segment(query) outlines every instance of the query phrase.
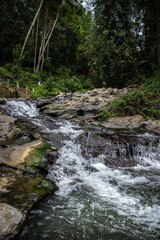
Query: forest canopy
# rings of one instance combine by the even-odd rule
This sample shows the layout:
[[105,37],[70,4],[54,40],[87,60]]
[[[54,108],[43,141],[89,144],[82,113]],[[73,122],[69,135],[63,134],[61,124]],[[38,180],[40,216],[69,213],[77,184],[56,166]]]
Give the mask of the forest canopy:
[[160,1],[158,0],[90,0],[86,1],[70,0],[0,0],[0,47],[1,51],[0,66],[0,76],[6,78],[10,78],[13,82],[18,79],[23,87],[27,85],[33,86],[40,79],[61,91],[70,91],[90,89],[96,87],[116,87],[121,88],[128,85],[141,84],[148,78],[152,76],[159,71],[160,65]]

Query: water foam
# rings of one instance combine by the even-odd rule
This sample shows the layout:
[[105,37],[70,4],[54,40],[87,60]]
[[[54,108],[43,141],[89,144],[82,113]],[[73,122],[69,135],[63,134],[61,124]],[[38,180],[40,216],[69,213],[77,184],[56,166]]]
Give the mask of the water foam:
[[7,113],[13,116],[18,117],[23,117],[27,118],[27,117],[31,118],[35,117],[39,115],[39,113],[38,109],[37,109],[35,104],[33,103],[21,101],[17,101],[11,100],[13,101],[7,101],[6,99],[6,105],[2,106]]
[[[75,192],[83,188],[84,186],[91,190],[102,202],[110,206],[121,216],[126,216],[136,223],[139,222],[142,224],[146,223],[148,227],[155,228],[159,228],[160,217],[160,205],[147,202],[143,195],[137,194],[133,189],[133,193],[126,191],[126,188],[135,188],[139,187],[140,188],[150,183],[150,181],[147,177],[148,173],[141,176],[137,175],[134,171],[134,167],[131,167],[132,171],[128,171],[124,168],[120,168],[116,169],[105,166],[103,160],[104,156],[102,155],[96,158],[87,160],[82,156],[81,149],[80,145],[74,141],[75,137],[80,133],[75,131],[70,123],[67,123],[66,126],[60,127],[58,131],[73,135],[70,140],[66,140],[63,146],[60,151],[58,160],[56,165],[51,167],[49,177],[57,182],[59,189],[56,194],[62,197],[67,197]],[[137,148],[139,147],[138,151],[142,153],[135,157],[140,157],[140,166],[145,169],[144,163],[146,163],[146,159],[148,159],[147,162],[151,167],[158,168],[160,163],[156,160],[158,164],[154,166],[152,152],[151,149],[146,153],[146,148],[142,148],[140,144]]]

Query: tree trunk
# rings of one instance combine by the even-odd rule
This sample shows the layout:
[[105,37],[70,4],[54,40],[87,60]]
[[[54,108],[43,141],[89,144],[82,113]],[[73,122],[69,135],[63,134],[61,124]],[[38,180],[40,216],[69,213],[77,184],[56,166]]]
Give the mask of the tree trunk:
[[30,34],[35,23],[40,11],[44,0],[41,0],[39,7],[34,18],[29,30],[25,39],[21,52],[20,57],[22,57],[24,52],[25,47],[28,40]]
[[38,73],[39,70],[41,61],[44,55],[44,53],[46,49],[47,45],[48,47],[49,41],[55,28],[58,18],[59,18],[60,6],[59,6],[56,18],[54,22],[51,30],[47,40],[43,49],[42,48],[42,52],[38,60],[38,62],[36,70]]
[[37,48],[38,38],[38,34],[39,22],[39,18],[38,16],[37,23],[36,36],[35,47],[35,51],[34,64],[34,73],[36,69],[37,52]]
[[157,59],[158,69],[160,69],[160,15],[159,14],[160,6],[158,7],[157,7],[155,15],[156,15],[156,19],[157,31]]
[[47,59],[49,56],[49,44],[48,42],[47,51]]

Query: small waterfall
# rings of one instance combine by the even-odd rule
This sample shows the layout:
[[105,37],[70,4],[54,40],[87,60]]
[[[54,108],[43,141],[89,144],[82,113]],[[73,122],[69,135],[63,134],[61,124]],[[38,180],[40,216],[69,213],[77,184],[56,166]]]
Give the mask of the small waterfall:
[[27,117],[31,118],[35,117],[39,115],[39,112],[37,108],[36,109],[36,104],[32,103],[28,101],[24,102],[25,101],[17,101],[19,100],[15,101],[15,100],[10,101],[6,100],[6,104],[4,105],[2,105],[2,109],[4,109],[8,114],[13,116],[16,117],[22,117],[27,118]]
[[[159,137],[151,133],[135,133],[126,132],[125,135],[117,132],[97,133],[95,129],[87,128],[80,129],[80,127],[67,121],[56,121],[48,117],[39,116],[38,110],[35,105],[29,102],[17,101],[8,101],[6,111],[10,114],[17,117],[30,118],[30,121],[37,126],[43,137],[54,146],[55,142],[59,142],[59,155],[57,160],[49,169],[48,177],[56,182],[59,188],[57,192],[41,203],[32,211],[27,224],[19,239],[23,240],[34,239],[45,239],[50,240],[55,239],[76,240],[74,239],[113,240],[131,240],[135,239],[142,240],[158,240],[160,235],[160,205],[159,201],[160,195],[160,144]],[[105,158],[114,160],[133,161],[137,164],[125,166],[108,165]],[[99,154],[92,154],[94,147],[91,146],[93,139],[98,145]],[[130,138],[133,141],[127,142]],[[105,153],[101,151],[105,148]],[[98,133],[98,138],[95,137]]]
[[[154,193],[154,197],[149,194],[148,189],[155,191],[155,184],[160,187],[160,179],[157,175],[157,171],[159,171],[159,167],[160,161],[159,156],[159,143],[155,154],[155,147],[150,144],[150,148],[148,150],[148,146],[143,146],[140,144],[136,145],[132,150],[136,159],[139,163],[136,167],[124,168],[115,168],[107,167],[104,163],[105,155],[100,155],[95,158],[91,157],[87,160],[83,157],[80,144],[76,143],[76,136],[82,132],[78,131],[75,131],[72,125],[68,123],[68,126],[59,129],[64,130],[64,134],[69,134],[71,139],[65,141],[63,146],[60,151],[57,163],[50,168],[49,177],[57,182],[59,189],[56,193],[57,196],[62,197],[69,198],[75,194],[75,192],[80,192],[84,195],[84,187],[89,193],[89,198],[93,205],[97,207],[97,201],[103,205],[98,205],[98,210],[102,215],[102,209],[108,214],[111,209],[121,218],[125,217],[135,226],[138,222],[145,225],[144,229],[150,228],[152,229],[159,229],[160,217],[160,206],[158,202],[158,192]],[[120,157],[126,157],[126,153],[123,149],[120,154]],[[86,199],[81,199],[82,206],[85,208],[85,203]],[[122,221],[121,227],[124,228],[125,224],[124,219]],[[77,203],[78,205],[80,200],[78,196]],[[140,193],[144,191],[146,193]],[[69,129],[69,131],[65,129]],[[146,166],[147,161],[147,168]],[[75,205],[75,198],[74,203]]]

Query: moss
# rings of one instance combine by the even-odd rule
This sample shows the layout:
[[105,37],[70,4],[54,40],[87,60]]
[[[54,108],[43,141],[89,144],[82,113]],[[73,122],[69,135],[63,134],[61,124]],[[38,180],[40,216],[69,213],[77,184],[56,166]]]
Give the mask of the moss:
[[50,144],[46,143],[44,143],[44,144],[40,146],[35,150],[29,154],[30,155],[26,158],[26,162],[27,168],[37,167],[41,167],[44,168],[48,160],[46,152],[46,150],[50,148]]
[[43,197],[55,190],[57,189],[56,185],[48,179],[46,178],[39,177],[19,176],[13,183],[13,184],[7,187],[7,192],[2,193],[1,191],[0,194],[0,202],[6,203],[11,205],[15,207],[24,212],[28,210],[39,200]]
[[19,130],[17,130],[13,132],[11,136],[11,140],[13,138],[19,137],[17,136],[21,135],[22,132]]

